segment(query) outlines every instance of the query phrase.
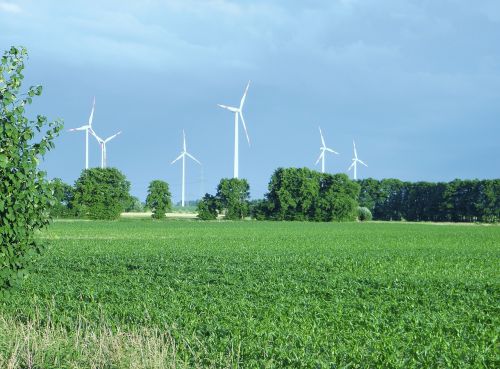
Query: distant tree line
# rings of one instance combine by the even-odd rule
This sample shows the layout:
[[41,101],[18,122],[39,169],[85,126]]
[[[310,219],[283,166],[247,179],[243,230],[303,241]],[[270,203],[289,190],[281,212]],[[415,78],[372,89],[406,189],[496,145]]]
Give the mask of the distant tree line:
[[447,222],[500,222],[500,179],[488,180],[462,180],[458,179],[447,183],[441,182],[437,183],[425,182],[405,182],[395,179],[377,180],[370,178],[357,181],[360,186],[359,204],[372,212],[374,220],[397,220]]
[[[355,181],[350,180],[345,174],[325,174],[305,168],[278,168],[272,175],[264,199],[249,201],[250,187],[245,179],[221,179],[214,195],[206,194],[201,200],[196,201],[198,216],[203,221],[222,217],[231,221],[250,217],[257,220],[313,221],[328,222],[332,221],[375,220],[395,221],[472,222],[500,222],[500,180],[455,180],[449,183],[405,182],[395,179],[376,180],[371,178]],[[128,212],[150,210],[154,219],[165,218],[165,213],[172,210],[171,194],[167,182],[155,180],[150,183],[146,203],[142,204],[138,198],[129,195],[130,184],[122,173],[113,168],[84,170],[74,186],[67,185],[58,178],[52,181],[56,203],[52,208],[52,215],[56,217],[80,217],[94,219],[117,219],[122,211]]]

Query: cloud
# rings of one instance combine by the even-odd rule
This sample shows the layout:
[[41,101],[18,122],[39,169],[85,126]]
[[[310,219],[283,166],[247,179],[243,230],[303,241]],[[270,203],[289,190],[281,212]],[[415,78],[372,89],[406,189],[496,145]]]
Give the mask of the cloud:
[[0,2],[0,12],[14,13],[15,14],[20,13],[22,12],[22,8],[19,5],[11,3],[5,2]]

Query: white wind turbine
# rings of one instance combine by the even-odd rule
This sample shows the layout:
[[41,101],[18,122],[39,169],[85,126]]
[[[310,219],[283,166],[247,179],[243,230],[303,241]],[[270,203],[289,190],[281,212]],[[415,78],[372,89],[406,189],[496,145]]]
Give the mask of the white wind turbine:
[[101,168],[106,168],[107,164],[107,155],[106,144],[117,136],[121,134],[122,132],[120,131],[117,133],[105,139],[100,138],[91,127],[90,132],[90,133],[95,137],[99,144],[101,148]]
[[355,181],[357,178],[357,164],[358,162],[366,167],[368,167],[362,160],[358,159],[356,148],[354,140],[353,139],[354,157],[352,160],[352,164],[348,169],[349,172],[353,167],[354,169],[354,173],[353,171],[354,176],[353,177]]
[[218,104],[219,107],[229,110],[235,114],[234,123],[235,130],[234,147],[234,168],[233,177],[238,179],[239,175],[239,123],[238,119],[241,118],[242,123],[246,136],[249,145],[250,147],[250,141],[245,122],[242,112],[242,110],[247,94],[250,83],[250,80],[247,85],[243,96],[240,102],[239,108]]
[[318,164],[321,159],[322,162],[322,173],[325,173],[325,160],[326,152],[330,152],[338,155],[339,153],[327,147],[323,136],[321,128],[319,127],[320,134],[321,138],[322,145],[320,149],[321,150],[320,155],[317,160],[315,164],[316,165]]
[[89,133],[91,132],[92,128],[92,123],[95,106],[95,98],[94,96],[93,103],[91,113],[87,124],[77,128],[70,129],[68,130],[72,132],[75,131],[85,131],[85,169],[88,169],[89,165],[88,147],[88,143]]
[[183,150],[179,156],[173,161],[170,163],[173,164],[179,160],[182,159],[182,189],[181,206],[184,207],[185,205],[185,179],[186,165],[185,160],[186,162],[186,156],[190,158],[196,162],[201,165],[201,163],[193,156],[187,152],[186,143],[186,138],[184,130],[183,131]]

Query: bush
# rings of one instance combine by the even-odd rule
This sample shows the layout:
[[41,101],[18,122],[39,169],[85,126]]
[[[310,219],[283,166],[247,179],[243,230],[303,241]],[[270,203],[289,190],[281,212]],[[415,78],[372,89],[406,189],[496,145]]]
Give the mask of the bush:
[[207,193],[198,203],[197,207],[198,217],[201,220],[213,220],[217,219],[218,214],[218,210],[220,206],[217,198]]
[[58,121],[48,123],[46,117],[38,115],[34,122],[25,117],[25,106],[32,104],[32,98],[41,95],[42,86],[30,87],[25,95],[20,93],[23,78],[24,61],[27,56],[26,48],[12,47],[9,51],[5,52],[0,62],[0,295],[6,295],[9,288],[18,285],[24,278],[36,256],[42,252],[44,246],[35,240],[35,233],[50,222],[50,208],[54,203],[51,184],[45,179],[45,173],[38,169],[38,162],[48,150],[54,148],[53,141],[62,128],[62,123]]
[[153,180],[150,184],[148,188],[148,195],[146,201],[147,207],[151,209],[153,213],[152,216],[155,219],[161,219],[165,218],[165,214],[167,211],[171,211],[172,206],[171,201],[171,192],[170,194],[168,183],[160,180]]
[[131,196],[126,203],[124,207],[125,208],[125,212],[131,212],[133,213],[144,212],[144,206],[142,202],[136,197],[135,196]]
[[269,216],[269,207],[268,202],[264,199],[260,199],[258,200],[252,200],[249,205],[249,209],[251,218],[257,220],[266,220]]
[[129,200],[130,196],[129,192],[130,184],[119,170],[115,168],[94,168],[83,170],[81,175],[75,183],[74,196],[72,205],[75,209],[77,216],[92,219],[118,219],[124,210],[124,204]]
[[368,208],[364,207],[358,207],[358,220],[361,221],[371,221],[372,219],[372,214],[370,210]]

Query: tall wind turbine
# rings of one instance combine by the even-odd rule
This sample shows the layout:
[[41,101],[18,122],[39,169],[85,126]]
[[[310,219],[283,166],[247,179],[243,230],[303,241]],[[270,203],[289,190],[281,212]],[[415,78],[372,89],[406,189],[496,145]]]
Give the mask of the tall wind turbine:
[[201,163],[193,156],[191,154],[187,152],[186,143],[186,138],[184,130],[183,131],[183,150],[181,153],[175,160],[170,163],[173,164],[179,160],[182,159],[182,189],[181,206],[184,207],[185,205],[185,179],[186,165],[185,160],[186,162],[186,156],[190,158],[196,162],[201,165]]
[[235,131],[234,144],[234,168],[233,177],[238,179],[239,175],[239,123],[238,119],[241,118],[242,123],[246,136],[249,145],[250,147],[250,141],[245,122],[242,112],[242,110],[247,94],[250,83],[250,80],[247,85],[243,96],[240,102],[239,108],[218,104],[219,107],[226,109],[234,113],[234,127]]
[[117,136],[121,134],[122,132],[120,131],[117,133],[105,139],[100,138],[95,132],[93,129],[90,129],[91,134],[95,137],[99,144],[101,148],[101,168],[106,168],[107,164],[107,155],[106,144]]
[[324,173],[325,173],[325,160],[326,152],[330,152],[338,155],[339,153],[327,147],[323,136],[321,128],[319,127],[320,134],[321,138],[322,145],[320,149],[321,150],[320,155],[317,160],[315,164],[316,165],[318,164],[321,159],[322,162],[322,168],[321,172]]
[[354,157],[352,160],[352,164],[348,169],[349,172],[353,167],[354,169],[354,173],[353,171],[354,176],[353,177],[355,181],[357,178],[357,164],[358,162],[366,167],[368,167],[362,160],[358,159],[356,148],[354,140],[353,139]]
[[68,130],[72,132],[75,131],[85,131],[85,169],[88,169],[89,165],[88,146],[88,142],[89,134],[92,129],[92,123],[95,106],[95,98],[94,96],[93,103],[91,113],[87,124],[77,128],[70,129]]

